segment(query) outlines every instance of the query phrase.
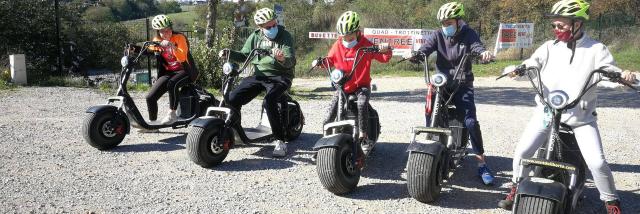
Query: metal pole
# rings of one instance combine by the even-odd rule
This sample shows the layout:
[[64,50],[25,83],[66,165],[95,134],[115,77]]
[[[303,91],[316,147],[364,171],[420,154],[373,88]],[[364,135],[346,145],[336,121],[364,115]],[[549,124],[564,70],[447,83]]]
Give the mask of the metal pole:
[[62,66],[62,51],[61,46],[60,29],[60,25],[59,6],[59,1],[55,0],[54,4],[56,5],[54,6],[55,12],[55,16],[56,24],[55,22],[56,31],[56,35],[57,45],[56,43],[57,49],[57,70],[59,75],[63,75]]
[[[147,56],[147,60],[148,76],[148,83],[150,87],[152,85],[151,76],[151,65],[150,56]],[[150,41],[149,24],[149,17],[145,18],[145,22],[146,40],[149,41]]]

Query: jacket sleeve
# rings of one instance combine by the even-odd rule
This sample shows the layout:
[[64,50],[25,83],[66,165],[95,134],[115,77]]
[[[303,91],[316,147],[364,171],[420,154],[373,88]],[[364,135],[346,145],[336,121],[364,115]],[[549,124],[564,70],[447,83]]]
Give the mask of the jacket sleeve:
[[[616,63],[612,55],[608,49],[605,45],[601,44],[601,46],[596,48],[598,48],[597,53],[595,56],[595,63],[594,70],[596,69],[603,68],[605,71],[621,73],[624,71],[618,67],[617,67]],[[613,84],[601,84],[601,86],[603,86],[611,88],[621,86],[615,83]],[[593,79],[595,80],[593,81],[598,81],[602,79],[602,75],[600,74],[595,74]]]
[[187,55],[189,51],[189,48],[186,41],[186,36],[183,35],[179,33],[175,40],[176,44],[176,48],[174,52],[175,55],[178,61],[182,63],[187,61]]
[[276,60],[275,59],[276,63],[280,64],[283,68],[288,69],[289,69],[293,68],[296,64],[295,52],[295,48],[293,42],[293,40],[290,34],[286,33],[285,35],[286,35],[284,39],[282,40],[282,44],[280,44],[280,48],[283,52],[285,58],[283,62],[281,62]]
[[[530,58],[524,61],[523,61],[522,65],[524,65],[527,67],[534,67],[538,69],[542,69],[543,65],[545,65],[547,62],[549,54],[549,46],[553,43],[551,42],[546,42],[541,46],[532,54]],[[537,76],[537,74],[536,73],[532,73],[532,75]]]
[[[339,42],[341,38],[338,38],[334,43],[328,53],[326,59],[330,67],[334,67],[335,62],[338,60],[339,60],[338,49],[339,47],[336,45],[340,45]],[[323,64],[320,66],[324,68],[324,64]]]
[[471,45],[470,46],[472,52],[480,54],[486,51],[486,49],[479,36],[475,31],[469,28],[468,33]]
[[380,62],[385,63],[389,62],[392,57],[392,52],[390,49],[388,52],[384,53],[377,53],[373,56],[375,60],[379,61]]
[[418,52],[420,52],[428,56],[432,54],[437,48],[437,34],[441,32],[438,30],[432,34],[426,39],[424,44],[419,48]]

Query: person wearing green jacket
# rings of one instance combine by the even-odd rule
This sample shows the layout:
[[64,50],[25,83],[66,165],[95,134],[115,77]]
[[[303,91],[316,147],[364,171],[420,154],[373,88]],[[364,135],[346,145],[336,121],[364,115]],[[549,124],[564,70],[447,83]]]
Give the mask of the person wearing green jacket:
[[266,90],[266,94],[264,98],[263,107],[265,108],[272,131],[275,138],[273,156],[278,157],[282,157],[286,155],[286,145],[283,127],[280,120],[281,116],[278,110],[278,104],[282,95],[290,88],[294,74],[294,67],[296,63],[293,40],[291,34],[283,27],[278,25],[274,11],[268,8],[262,8],[255,13],[254,20],[258,28],[248,38],[240,51],[234,51],[226,49],[220,51],[219,56],[224,59],[229,53],[229,59],[235,61],[242,62],[246,60],[250,52],[256,48],[272,50],[270,56],[256,56],[250,63],[254,71],[254,75],[244,78],[241,82],[230,94],[228,100],[229,105],[239,112],[241,107],[249,102],[262,92]]

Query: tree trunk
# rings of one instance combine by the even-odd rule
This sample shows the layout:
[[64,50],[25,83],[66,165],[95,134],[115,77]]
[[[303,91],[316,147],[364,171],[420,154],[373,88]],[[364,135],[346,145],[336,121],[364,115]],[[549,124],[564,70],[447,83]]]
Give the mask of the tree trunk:
[[219,2],[219,0],[208,0],[208,6],[207,23],[205,37],[207,47],[210,48],[214,47],[216,23],[217,11],[216,9]]

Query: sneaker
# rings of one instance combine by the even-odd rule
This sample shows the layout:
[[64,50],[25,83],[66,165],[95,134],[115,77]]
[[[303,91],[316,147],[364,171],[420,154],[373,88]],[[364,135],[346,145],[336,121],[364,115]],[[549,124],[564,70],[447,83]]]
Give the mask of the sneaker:
[[287,147],[286,143],[281,140],[276,140],[272,143],[274,143],[274,149],[272,155],[274,157],[282,157],[286,156],[287,151]]
[[483,182],[485,185],[489,185],[493,184],[494,177],[491,171],[486,164],[478,168],[478,174],[481,178]]
[[505,199],[499,201],[498,206],[498,207],[502,208],[506,210],[512,210],[512,208],[514,201],[515,196],[517,192],[517,188],[516,184],[512,184],[510,190],[510,194],[509,192],[505,198]]
[[607,210],[607,214],[620,214],[621,212],[620,204],[619,200],[612,200],[614,201],[609,201],[605,202],[605,206]]
[[161,124],[163,124],[167,125],[172,123],[176,121],[177,120],[177,116],[175,111],[169,111],[169,112],[166,117],[161,120]]

